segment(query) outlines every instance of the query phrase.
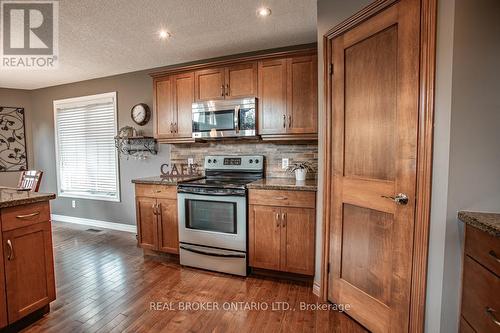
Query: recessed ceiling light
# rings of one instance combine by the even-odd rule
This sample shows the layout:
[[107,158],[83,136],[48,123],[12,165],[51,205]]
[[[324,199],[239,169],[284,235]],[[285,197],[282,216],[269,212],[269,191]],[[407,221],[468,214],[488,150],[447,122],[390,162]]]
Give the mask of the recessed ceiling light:
[[271,9],[266,7],[262,7],[257,10],[257,15],[261,17],[266,17],[271,15]]
[[171,37],[171,33],[170,33],[167,31],[162,29],[158,32],[159,38],[163,40],[167,39]]

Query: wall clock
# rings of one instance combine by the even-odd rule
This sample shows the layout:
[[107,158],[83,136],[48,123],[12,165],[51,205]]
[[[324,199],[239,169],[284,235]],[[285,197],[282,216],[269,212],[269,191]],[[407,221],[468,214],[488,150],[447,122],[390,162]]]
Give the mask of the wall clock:
[[141,103],[138,104],[132,107],[131,113],[131,117],[132,119],[137,125],[142,126],[148,123],[150,119],[151,113],[149,108],[147,104]]

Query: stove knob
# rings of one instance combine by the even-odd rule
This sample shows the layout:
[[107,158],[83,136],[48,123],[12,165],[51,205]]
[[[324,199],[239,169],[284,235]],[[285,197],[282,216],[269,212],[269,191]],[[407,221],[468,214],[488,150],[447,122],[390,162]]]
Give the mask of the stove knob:
[[255,163],[258,164],[259,162],[258,158],[257,160],[256,158]]
[[208,159],[208,163],[212,163],[212,160],[210,159]]
[[216,163],[218,161],[215,159],[214,158],[213,163]]
[[250,158],[249,163],[252,164],[253,162],[252,158],[251,160]]

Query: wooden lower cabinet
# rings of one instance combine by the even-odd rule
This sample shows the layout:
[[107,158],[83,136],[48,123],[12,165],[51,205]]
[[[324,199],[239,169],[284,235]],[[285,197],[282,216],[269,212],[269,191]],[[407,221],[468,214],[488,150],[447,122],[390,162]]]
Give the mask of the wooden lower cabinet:
[[47,221],[29,226],[12,230],[3,233],[5,270],[6,288],[8,308],[8,318],[10,324],[50,303],[55,297],[55,289],[54,268],[52,252],[52,242],[50,222]]
[[[315,208],[292,207],[252,204],[252,198],[258,198],[252,195],[251,189],[249,213],[249,259],[251,267],[308,275],[314,275],[314,250],[315,228]],[[311,191],[304,198],[304,202],[310,202]],[[263,190],[258,190],[261,194]]]
[[[179,253],[177,206],[176,191],[175,186],[162,190],[162,186],[148,185],[136,185],[136,213],[138,232],[137,238],[139,246],[145,249],[168,253],[177,254]],[[141,196],[141,194],[147,194],[151,196]]]
[[39,203],[28,204],[0,209],[1,223],[0,239],[2,243],[0,250],[0,329],[14,323],[32,313],[45,307],[56,298],[52,238],[50,216],[50,207],[48,202],[37,202]]

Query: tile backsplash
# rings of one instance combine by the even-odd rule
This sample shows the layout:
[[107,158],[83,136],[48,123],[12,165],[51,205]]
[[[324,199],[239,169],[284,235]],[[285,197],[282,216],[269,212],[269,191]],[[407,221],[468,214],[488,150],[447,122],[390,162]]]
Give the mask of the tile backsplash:
[[260,141],[251,141],[235,140],[229,141],[225,140],[190,144],[172,144],[170,154],[171,162],[178,164],[186,164],[189,157],[193,159],[202,169],[205,155],[264,155],[266,163],[266,177],[294,178],[293,174],[287,173],[281,167],[281,158],[288,158],[290,164],[296,161],[309,161],[313,165],[315,172],[307,174],[307,178],[312,179],[316,178],[318,158],[318,147],[316,143],[301,144],[293,143],[271,143]]

